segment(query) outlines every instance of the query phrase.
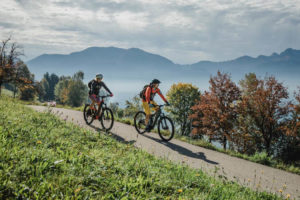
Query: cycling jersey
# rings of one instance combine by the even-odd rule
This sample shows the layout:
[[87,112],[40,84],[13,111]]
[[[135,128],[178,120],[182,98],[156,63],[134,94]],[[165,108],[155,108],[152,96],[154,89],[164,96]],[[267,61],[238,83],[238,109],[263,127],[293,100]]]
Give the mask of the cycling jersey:
[[152,102],[154,98],[157,92],[158,95],[159,93],[160,98],[161,97],[166,103],[167,101],[160,91],[160,89],[159,88],[155,89],[150,86],[148,86],[145,92],[145,98],[142,100],[145,102],[150,103],[151,100]]
[[89,89],[90,87],[89,95],[99,95],[100,90],[103,86],[105,90],[112,95],[112,93],[107,87],[104,82],[100,81],[102,82],[98,82],[95,80],[90,81],[88,84]]

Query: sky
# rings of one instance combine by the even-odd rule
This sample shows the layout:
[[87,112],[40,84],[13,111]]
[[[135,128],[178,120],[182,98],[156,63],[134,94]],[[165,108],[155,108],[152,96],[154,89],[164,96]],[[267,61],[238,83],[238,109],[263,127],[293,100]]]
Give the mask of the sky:
[[12,35],[13,40],[23,46],[26,61],[45,53],[51,53],[66,54],[84,49],[93,46],[105,47],[112,46],[123,48],[140,48],[146,51],[164,56],[178,64],[191,64],[202,60],[221,61],[230,60],[240,56],[247,55],[255,57],[259,55],[270,55],[274,52],[280,53],[288,48],[300,49],[300,0],[176,0],[42,0],[0,0],[1,4],[0,21],[0,41]]

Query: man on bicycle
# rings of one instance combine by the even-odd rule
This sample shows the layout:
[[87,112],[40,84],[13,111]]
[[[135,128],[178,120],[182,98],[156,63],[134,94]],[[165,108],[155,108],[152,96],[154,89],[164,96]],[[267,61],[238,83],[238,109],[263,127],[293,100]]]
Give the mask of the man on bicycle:
[[100,106],[102,101],[101,101],[99,97],[99,93],[101,88],[104,87],[105,90],[109,93],[112,98],[113,94],[107,87],[106,84],[102,81],[103,79],[103,75],[101,74],[97,74],[95,78],[96,79],[91,80],[88,84],[89,89],[89,98],[91,99],[92,103],[90,106],[90,110],[91,108],[93,111],[95,103],[99,104],[98,105],[98,113],[100,110],[101,106]]
[[159,108],[156,102],[153,100],[156,94],[160,94],[158,95],[164,100],[167,105],[169,105],[168,101],[166,99],[162,94],[160,91],[159,87],[158,89],[160,83],[162,83],[157,79],[153,79],[150,85],[146,86],[142,92],[142,103],[144,110],[146,114],[146,122],[145,120],[146,127],[146,131],[149,131],[150,129],[151,124],[149,122],[150,117],[151,113],[150,108],[152,108],[152,110],[157,111]]

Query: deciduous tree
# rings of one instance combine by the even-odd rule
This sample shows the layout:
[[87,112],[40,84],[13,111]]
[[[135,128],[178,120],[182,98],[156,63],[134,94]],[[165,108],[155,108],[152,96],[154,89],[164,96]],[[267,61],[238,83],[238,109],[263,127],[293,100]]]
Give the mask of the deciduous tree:
[[[223,146],[225,150],[227,147],[227,140],[232,141],[232,135],[236,121],[236,107],[235,105],[240,98],[240,91],[234,82],[231,81],[229,74],[225,73],[224,74],[218,71],[217,76],[210,78],[210,88],[209,92],[205,92],[200,98],[201,100],[196,105],[192,107],[194,114],[190,117],[197,123],[202,125],[194,128],[193,133],[196,134],[204,134],[208,135],[211,140],[219,141]],[[201,114],[199,118],[199,113]]]
[[167,93],[167,97],[169,102],[172,106],[166,109],[171,115],[175,122],[179,127],[179,132],[180,130],[181,135],[189,135],[191,132],[191,121],[189,117],[189,116],[192,112],[191,107],[195,105],[198,100],[199,102],[200,98],[200,94],[199,89],[191,84],[185,83],[180,83],[176,84],[173,84],[170,89]]

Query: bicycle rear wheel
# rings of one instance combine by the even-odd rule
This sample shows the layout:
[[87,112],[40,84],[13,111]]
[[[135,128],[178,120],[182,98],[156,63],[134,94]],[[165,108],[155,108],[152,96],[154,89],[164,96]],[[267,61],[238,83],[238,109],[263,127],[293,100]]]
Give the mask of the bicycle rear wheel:
[[162,140],[166,141],[170,141],[174,136],[174,126],[172,120],[168,117],[164,116],[163,118],[162,116],[158,122],[158,130],[159,136],[160,136]]
[[145,112],[141,111],[137,112],[134,118],[134,125],[136,129],[139,134],[142,134],[146,132],[146,126],[145,122],[146,120],[146,116]]
[[100,120],[101,122],[101,124],[104,130],[107,131],[111,130],[113,126],[114,122],[114,118],[112,110],[109,108],[103,108]]
[[93,122],[94,118],[95,111],[91,109],[90,108],[90,104],[86,104],[84,108],[83,115],[84,115],[84,119],[87,125],[89,125]]

